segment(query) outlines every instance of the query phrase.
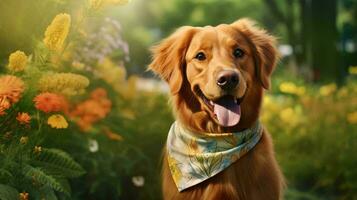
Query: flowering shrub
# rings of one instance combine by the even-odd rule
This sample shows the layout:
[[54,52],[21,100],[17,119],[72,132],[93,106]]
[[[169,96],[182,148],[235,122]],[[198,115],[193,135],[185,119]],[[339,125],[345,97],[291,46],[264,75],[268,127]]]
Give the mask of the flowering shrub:
[[351,78],[344,86],[338,88],[334,83],[320,86],[305,83],[301,81],[297,82],[279,80],[274,84],[276,87],[273,91],[266,94],[263,105],[263,111],[261,119],[269,131],[273,136],[278,159],[288,180],[288,188],[287,199],[326,199],[330,197],[334,197],[334,199],[353,199],[357,197],[356,189],[357,171],[354,167],[357,163],[353,152],[357,152],[357,123],[356,119],[357,101],[357,82]]
[[[85,24],[90,22],[86,15],[91,11],[110,4],[120,4],[124,1],[90,1],[79,9],[84,13],[76,18],[67,13],[57,14],[44,32],[44,39],[35,47],[33,52],[27,55],[20,50],[10,53],[5,73],[0,75],[0,200],[14,200],[71,198],[71,179],[93,172],[89,166],[82,166],[83,162],[76,156],[98,151],[99,143],[96,139],[101,138],[101,142],[113,142],[117,143],[124,140],[123,136],[116,133],[117,127],[110,124],[104,124],[104,119],[108,117],[112,110],[112,98],[115,99],[119,94],[119,89],[113,88],[117,84],[126,82],[123,60],[128,59],[128,48],[120,37],[120,30],[106,33],[108,37],[116,39],[116,45],[110,47],[110,51],[102,52],[103,48],[92,49],[92,53],[103,56],[84,60],[84,54],[79,53],[80,49],[87,48],[83,38],[86,30],[93,31]],[[66,149],[63,141],[73,137],[77,137],[72,144],[72,148]],[[103,69],[110,69],[109,73],[114,72],[117,78],[112,76],[107,80]],[[125,52],[119,56],[111,57],[116,52]],[[111,66],[101,63],[104,58]],[[117,176],[122,176],[124,173],[118,171]],[[93,150],[93,144],[96,144],[97,148]],[[82,148],[73,148],[79,144]],[[119,114],[115,113],[116,120]],[[94,188],[91,192],[97,192]],[[90,134],[80,134],[85,132]],[[120,148],[125,148],[125,144]]]

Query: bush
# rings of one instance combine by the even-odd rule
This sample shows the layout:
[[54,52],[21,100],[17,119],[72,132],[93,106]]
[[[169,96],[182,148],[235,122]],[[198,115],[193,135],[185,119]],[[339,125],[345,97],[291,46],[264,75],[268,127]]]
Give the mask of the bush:
[[[298,83],[281,81],[277,78],[276,88],[270,93],[266,95],[264,102],[262,120],[274,138],[277,156],[288,182],[288,187],[304,193],[311,193],[316,195],[323,199],[352,199],[357,198],[356,181],[357,172],[355,166],[357,162],[353,155],[357,150],[357,127],[356,98],[357,100],[356,82],[350,80],[346,85],[339,88],[334,84],[324,85],[320,87],[302,82]],[[288,194],[292,195],[297,193],[292,190]]]

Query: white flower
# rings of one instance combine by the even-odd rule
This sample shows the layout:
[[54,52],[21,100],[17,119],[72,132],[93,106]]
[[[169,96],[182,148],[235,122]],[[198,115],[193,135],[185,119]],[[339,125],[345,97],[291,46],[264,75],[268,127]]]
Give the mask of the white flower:
[[89,151],[93,153],[98,151],[99,147],[98,142],[97,141],[93,139],[90,139],[88,140],[89,144]]
[[141,187],[144,186],[145,182],[145,180],[143,176],[134,176],[133,178],[132,176],[132,180],[133,184],[137,187]]

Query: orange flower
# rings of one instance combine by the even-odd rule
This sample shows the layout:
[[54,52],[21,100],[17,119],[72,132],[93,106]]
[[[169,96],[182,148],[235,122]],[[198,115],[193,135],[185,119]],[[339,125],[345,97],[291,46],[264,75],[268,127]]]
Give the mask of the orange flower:
[[65,111],[67,110],[68,106],[68,104],[66,100],[63,96],[53,93],[46,92],[38,95],[34,98],[35,106],[37,109],[42,111],[46,113],[52,112]]
[[31,119],[30,115],[28,113],[24,112],[20,113],[22,112],[19,112],[16,118],[17,121],[21,124],[29,124]]
[[1,101],[0,103],[0,116],[4,115],[5,114],[7,113],[4,111],[8,108],[4,108],[6,107],[1,106]]
[[19,101],[24,90],[24,82],[19,78],[15,76],[10,75],[0,76],[0,116],[5,114],[5,110],[9,108],[13,104]]
[[123,139],[123,137],[119,134],[112,132],[109,128],[105,127],[104,130],[105,135],[111,140],[120,141],[124,140]]
[[98,100],[102,99],[107,98],[107,91],[103,88],[98,88],[92,91],[90,96],[91,96],[92,99]]
[[25,192],[21,192],[23,193],[19,193],[19,199],[22,200],[28,200],[29,198],[29,193]]
[[106,117],[109,112],[110,112],[112,103],[110,99],[108,99],[106,90],[105,89],[99,88],[91,92],[90,98],[82,102],[76,106],[74,110],[70,114],[71,117],[74,118],[77,124],[83,131],[87,131],[91,128],[92,124]]

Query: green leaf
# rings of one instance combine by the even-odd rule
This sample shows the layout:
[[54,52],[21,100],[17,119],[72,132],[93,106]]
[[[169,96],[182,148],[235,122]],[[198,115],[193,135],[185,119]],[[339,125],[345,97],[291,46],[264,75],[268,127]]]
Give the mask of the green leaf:
[[14,200],[19,198],[19,192],[14,188],[6,185],[0,184],[0,199],[3,200]]
[[51,175],[47,175],[43,170],[39,168],[35,168],[29,165],[25,165],[23,169],[23,172],[25,176],[31,180],[34,180],[39,183],[49,187],[57,191],[62,192],[68,195],[69,195],[70,191]]
[[57,149],[48,149],[44,148],[39,154],[35,155],[32,161],[32,164],[39,167],[45,171],[48,174],[55,175],[53,176],[66,177],[71,178],[80,176],[84,174],[85,172],[83,168],[71,157],[65,152],[61,150]]
[[55,194],[55,193],[52,188],[45,186],[47,187],[43,187],[39,190],[41,195],[40,197],[41,199],[50,200],[57,200],[57,198]]
[[55,178],[62,186],[66,191],[68,191],[69,194],[71,194],[71,187],[69,181],[65,178],[55,177]]
[[13,176],[10,171],[9,171],[5,169],[0,169],[0,179],[5,178],[9,178],[13,177]]

